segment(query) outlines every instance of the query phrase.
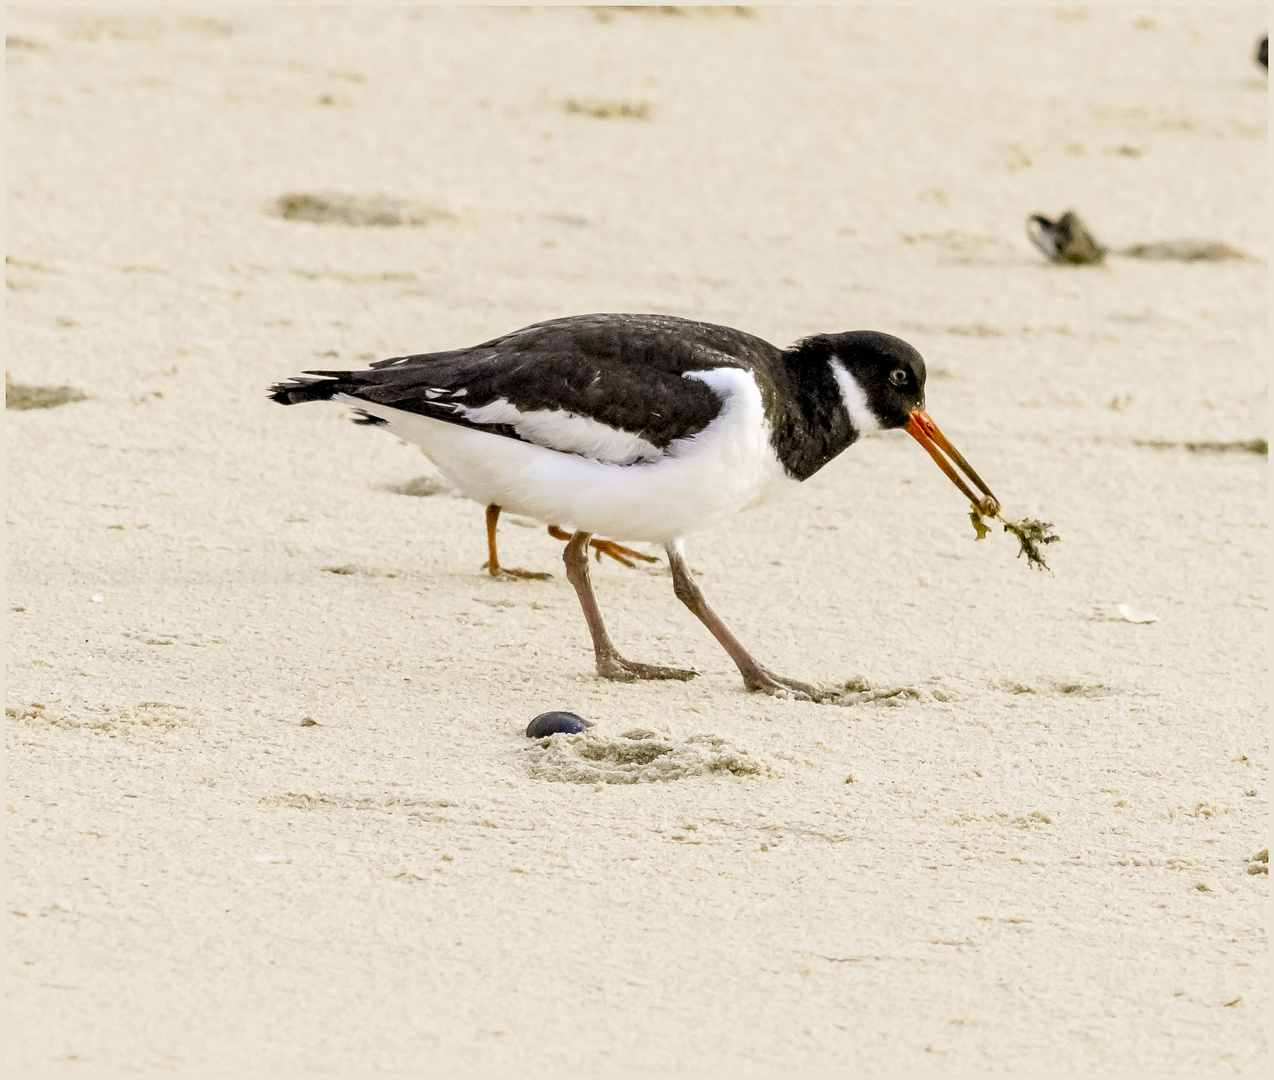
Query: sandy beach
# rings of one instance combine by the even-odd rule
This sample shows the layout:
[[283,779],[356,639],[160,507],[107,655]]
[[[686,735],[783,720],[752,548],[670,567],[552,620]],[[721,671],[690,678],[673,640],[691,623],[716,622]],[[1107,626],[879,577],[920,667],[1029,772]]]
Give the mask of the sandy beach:
[[[29,9],[8,9],[7,723],[9,1071],[32,1072],[845,1072],[1258,1073],[1268,1066],[1268,451],[1267,74],[1253,59],[1267,9]],[[730,659],[674,596],[667,565],[594,564],[594,581],[615,642],[632,658],[695,668],[690,683],[603,683],[557,542],[531,520],[501,522],[501,558],[553,578],[502,582],[484,573],[483,507],[458,496],[418,450],[326,403],[280,409],[265,389],[297,372],[472,345],[539,320],[587,312],[657,312],[722,323],[784,345],[814,333],[871,328],[904,337],[926,357],[928,410],[1013,513],[1055,523],[1048,573],[1032,570],[999,528],[978,543],[959,493],[901,430],[863,440],[786,497],[689,538],[687,555],[708,597],[755,654],[780,672],[817,683],[904,688],[895,698],[843,707],[747,694]],[[1027,241],[1026,218],[1075,210],[1109,253],[1101,266],[1055,266]],[[527,740],[528,720],[559,708],[595,722],[589,734]],[[1136,245],[1206,241],[1225,258],[1137,258]],[[21,387],[72,388],[64,404],[19,409]]]

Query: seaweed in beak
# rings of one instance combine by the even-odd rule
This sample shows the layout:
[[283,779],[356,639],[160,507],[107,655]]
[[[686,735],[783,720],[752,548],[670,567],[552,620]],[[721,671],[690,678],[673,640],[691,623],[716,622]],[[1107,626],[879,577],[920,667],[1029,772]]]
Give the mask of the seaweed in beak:
[[[1019,540],[1019,556],[1026,554],[1029,566],[1049,570],[1039,547],[1061,539],[1052,531],[1052,524],[1029,518],[1017,520],[1003,518],[999,501],[968,463],[943,434],[925,410],[917,410],[910,413],[907,430],[927,451],[943,471],[970,501],[972,509],[969,515],[980,541],[990,531],[983,518],[999,518],[1006,533],[1011,533]],[[982,494],[975,495],[968,482],[973,484]]]

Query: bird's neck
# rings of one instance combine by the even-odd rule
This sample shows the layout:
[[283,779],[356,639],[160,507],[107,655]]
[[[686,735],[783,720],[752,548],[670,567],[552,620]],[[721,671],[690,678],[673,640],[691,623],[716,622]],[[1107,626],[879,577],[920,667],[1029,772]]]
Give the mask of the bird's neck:
[[852,444],[860,435],[848,412],[832,366],[830,349],[813,339],[779,352],[760,374],[761,389],[771,427],[771,443],[786,472],[795,480],[806,480]]

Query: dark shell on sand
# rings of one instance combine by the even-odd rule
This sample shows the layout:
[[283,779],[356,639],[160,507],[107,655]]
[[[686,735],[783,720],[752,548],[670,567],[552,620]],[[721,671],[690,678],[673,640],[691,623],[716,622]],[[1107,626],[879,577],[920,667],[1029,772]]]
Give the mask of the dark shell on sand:
[[1098,265],[1104,261],[1106,249],[1097,243],[1080,218],[1072,211],[1067,211],[1055,222],[1039,214],[1029,217],[1027,224],[1028,238],[1053,263]]
[[534,739],[542,738],[558,733],[576,734],[584,731],[593,726],[592,723],[573,713],[564,711],[549,711],[536,716],[529,724],[525,732],[526,737]]

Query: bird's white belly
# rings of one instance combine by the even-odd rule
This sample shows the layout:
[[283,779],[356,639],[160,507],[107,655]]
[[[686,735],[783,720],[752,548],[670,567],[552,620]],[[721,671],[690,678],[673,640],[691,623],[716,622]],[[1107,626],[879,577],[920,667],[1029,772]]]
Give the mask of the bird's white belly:
[[750,375],[735,368],[693,373],[718,391],[726,402],[720,415],[699,434],[673,443],[668,455],[648,463],[615,465],[365,401],[337,396],[388,422],[390,431],[417,445],[466,496],[482,504],[493,504],[540,521],[617,538],[664,544],[739,511],[756,506],[796,483],[786,474],[772,449],[759,391]]

